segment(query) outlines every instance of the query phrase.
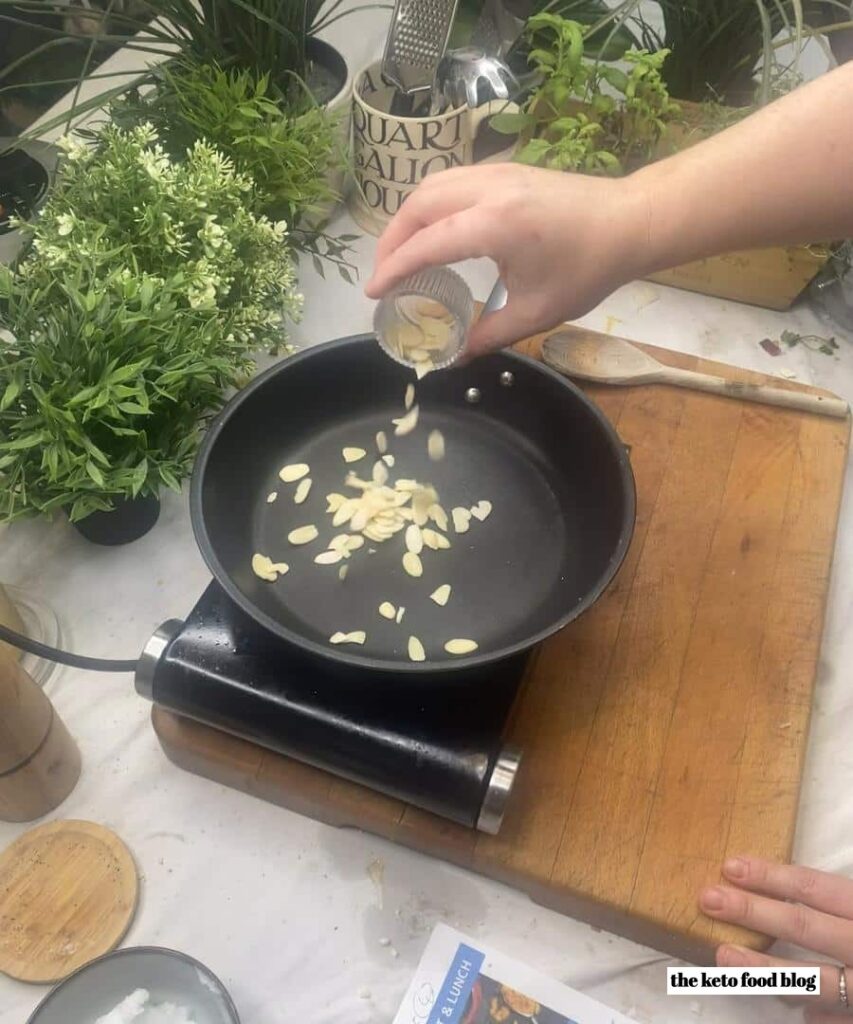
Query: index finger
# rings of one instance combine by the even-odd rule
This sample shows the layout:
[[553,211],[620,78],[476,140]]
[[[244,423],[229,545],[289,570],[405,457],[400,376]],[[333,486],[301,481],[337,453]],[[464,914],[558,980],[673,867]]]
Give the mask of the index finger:
[[402,278],[428,267],[454,263],[470,258],[490,255],[494,247],[494,224],[472,207],[461,212],[454,212],[418,231],[401,245],[376,268],[374,275],[364,290],[369,297],[380,297]]
[[[483,173],[485,168],[466,167],[441,172],[428,176],[406,200],[390,222],[380,237],[376,253],[376,270],[380,269],[389,256],[419,231],[453,213],[461,211],[477,203],[483,196],[488,175]],[[368,294],[372,294],[370,281],[368,285]]]

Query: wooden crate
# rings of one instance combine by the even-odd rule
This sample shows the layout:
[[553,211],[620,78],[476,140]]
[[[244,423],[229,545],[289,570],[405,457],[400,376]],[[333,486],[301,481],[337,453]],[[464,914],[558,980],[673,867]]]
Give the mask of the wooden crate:
[[[786,310],[792,305],[830,258],[829,246],[821,244],[784,247],[780,246],[725,254],[688,263],[650,275],[648,279],[655,282],[721,298],[734,300],[776,310]],[[683,122],[669,126],[658,150],[661,158],[694,145],[709,134],[704,128],[704,114],[702,105],[679,100]]]

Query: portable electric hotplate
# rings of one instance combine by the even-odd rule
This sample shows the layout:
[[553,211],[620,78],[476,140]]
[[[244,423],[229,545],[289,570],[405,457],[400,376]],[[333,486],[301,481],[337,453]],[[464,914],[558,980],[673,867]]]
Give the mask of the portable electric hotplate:
[[[136,690],[157,705],[376,789],[465,825],[493,834],[498,831],[520,760],[520,751],[502,744],[502,733],[526,663],[526,653],[461,675],[457,683],[443,682],[440,700],[402,673],[381,681],[372,671],[346,671],[334,662],[321,662],[268,632],[247,616],[215,581],[210,584],[185,622],[170,620],[147,643],[136,672]],[[420,677],[418,683],[429,684],[429,675]]]

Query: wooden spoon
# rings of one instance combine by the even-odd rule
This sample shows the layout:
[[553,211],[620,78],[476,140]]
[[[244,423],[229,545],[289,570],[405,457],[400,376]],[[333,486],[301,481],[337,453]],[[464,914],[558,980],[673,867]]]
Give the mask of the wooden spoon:
[[624,339],[580,332],[559,332],[549,337],[543,345],[543,359],[550,366],[568,377],[615,385],[633,385],[655,383],[684,387],[729,397],[841,418],[845,418],[849,411],[848,403],[839,398],[736,381],[713,375],[667,366]]

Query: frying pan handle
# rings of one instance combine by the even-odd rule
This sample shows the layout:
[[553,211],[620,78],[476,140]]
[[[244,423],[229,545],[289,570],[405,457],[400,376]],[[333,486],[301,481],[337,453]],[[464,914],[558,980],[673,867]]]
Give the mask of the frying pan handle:
[[505,306],[508,298],[507,289],[499,277],[481,311],[481,316],[496,312]]

